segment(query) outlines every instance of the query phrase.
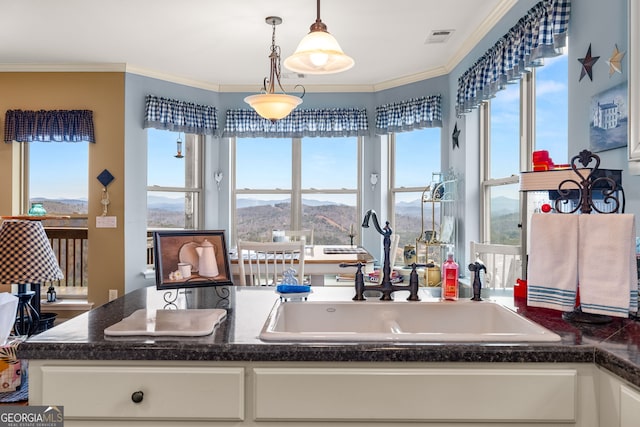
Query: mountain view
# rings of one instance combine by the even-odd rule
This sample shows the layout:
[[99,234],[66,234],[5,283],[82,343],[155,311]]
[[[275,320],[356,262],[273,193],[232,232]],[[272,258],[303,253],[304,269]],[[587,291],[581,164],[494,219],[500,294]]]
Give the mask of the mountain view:
[[[319,244],[350,244],[349,229],[353,225],[355,233],[359,232],[362,218],[356,218],[355,207],[351,206],[310,199],[303,199],[303,228],[314,228],[314,243]],[[289,229],[290,205],[288,200],[272,200],[238,199],[237,222],[240,238],[248,240],[268,240],[272,229]],[[492,241],[508,244],[519,243],[519,229],[518,200],[502,197],[498,197],[492,200]],[[184,200],[155,196],[148,196],[148,228],[184,228]],[[401,244],[412,243],[421,233],[421,208],[419,199],[414,201],[398,203],[394,233],[401,235]],[[87,216],[87,201],[79,199],[35,199],[31,202],[42,202],[48,213]],[[432,210],[425,208],[425,230],[430,229]],[[72,219],[72,226],[86,226],[86,218]],[[440,228],[439,220],[440,214],[439,206],[435,205],[436,231]],[[380,218],[381,223],[386,219]],[[49,225],[63,225],[51,223]]]

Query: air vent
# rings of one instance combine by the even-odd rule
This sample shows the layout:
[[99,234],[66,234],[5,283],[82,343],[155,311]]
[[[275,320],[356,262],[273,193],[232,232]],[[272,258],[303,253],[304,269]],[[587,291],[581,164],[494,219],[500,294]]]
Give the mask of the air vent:
[[284,79],[291,79],[298,78],[300,79],[305,78],[305,74],[292,72],[285,72],[280,76]]
[[455,30],[432,30],[429,35],[424,44],[437,43],[443,43],[447,41],[451,36]]

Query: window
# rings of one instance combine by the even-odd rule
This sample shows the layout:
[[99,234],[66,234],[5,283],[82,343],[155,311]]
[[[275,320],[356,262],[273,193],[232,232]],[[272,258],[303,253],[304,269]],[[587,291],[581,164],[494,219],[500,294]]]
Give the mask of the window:
[[[391,206],[392,230],[400,236],[400,255],[403,244],[415,244],[416,239],[420,236],[422,229],[422,194],[425,189],[434,182],[439,182],[441,167],[441,128],[427,128],[412,131],[391,134],[390,152]],[[424,213],[425,231],[430,230],[435,222],[435,230],[440,230],[440,206],[435,206],[436,212],[425,206]]]
[[531,153],[535,150],[547,150],[555,164],[567,163],[568,131],[568,61],[566,52],[558,57],[545,59],[545,65],[534,69],[528,74],[524,75],[519,84],[511,84],[504,90],[498,92],[495,98],[482,104],[480,111],[481,115],[482,160],[481,169],[481,213],[481,241],[488,243],[521,245],[521,231],[518,225],[521,221],[519,185],[519,173],[524,170],[531,170]]
[[[200,227],[201,215],[202,180],[202,145],[203,135],[187,134],[149,128],[148,132],[147,198],[147,229],[196,229]],[[178,150],[178,139],[182,142],[181,153],[184,157],[176,158]]]
[[358,224],[360,152],[361,139],[354,137],[338,138],[305,138],[301,139],[271,138],[236,138],[235,143],[235,154],[234,227],[236,239],[262,241],[271,239],[271,231],[275,229],[313,229],[315,244],[349,244],[349,229]]
[[87,227],[88,199],[88,142],[30,142],[21,144],[21,150],[25,167],[23,176],[25,192],[23,211],[27,213],[32,202],[42,202],[47,214],[71,216],[71,220],[65,221],[64,226]]
[[484,163],[481,169],[482,194],[481,205],[482,218],[481,241],[490,243],[519,245],[520,241],[519,217],[519,180],[521,147],[520,128],[520,88],[518,84],[510,84],[489,102],[484,103],[481,110],[489,121],[488,136],[484,144],[485,148]]

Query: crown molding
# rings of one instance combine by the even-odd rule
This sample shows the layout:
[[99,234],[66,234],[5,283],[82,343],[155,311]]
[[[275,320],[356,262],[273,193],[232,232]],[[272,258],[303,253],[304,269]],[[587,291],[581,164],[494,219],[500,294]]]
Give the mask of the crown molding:
[[22,63],[5,63],[0,65],[0,72],[126,72],[126,64],[122,63],[54,63],[50,64]]
[[509,11],[517,2],[517,0],[502,0],[492,11],[492,12],[474,32],[471,36],[466,39],[460,49],[458,49],[452,58],[446,65],[446,69],[451,72],[495,26]]
[[197,88],[219,92],[220,88],[220,84],[214,84],[192,79],[186,78],[171,74],[158,72],[150,69],[127,64],[125,72],[129,73],[157,79],[187,86]]
[[[363,93],[374,92],[374,87],[370,85],[304,85],[300,84],[299,86],[304,86],[305,93],[315,93],[354,92],[361,92]],[[231,93],[238,92],[258,93],[261,89],[256,85],[221,85],[219,88],[219,92]],[[302,91],[294,85],[285,85],[282,86],[286,92],[290,94],[294,94]]]
[[375,84],[373,87],[374,88],[373,92],[375,92],[393,88],[417,82],[424,80],[441,76],[447,74],[448,70],[444,67],[438,67],[433,69],[391,80]]

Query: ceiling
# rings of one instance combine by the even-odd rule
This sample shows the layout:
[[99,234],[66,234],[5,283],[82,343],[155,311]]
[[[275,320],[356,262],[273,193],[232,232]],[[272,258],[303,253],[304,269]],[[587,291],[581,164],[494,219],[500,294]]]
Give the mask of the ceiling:
[[[257,91],[268,74],[272,28],[264,22],[268,15],[280,16],[284,22],[276,28],[276,42],[281,48],[282,60],[291,54],[316,18],[316,2],[312,0],[1,0],[0,24],[0,71],[84,71],[121,70],[219,91]],[[319,76],[299,76],[283,68],[283,86],[302,84],[309,90],[380,90],[448,73],[514,4],[517,0],[322,0],[321,18],[349,56],[355,59],[355,67],[343,73]],[[447,42],[426,44],[432,30],[455,30]]]

